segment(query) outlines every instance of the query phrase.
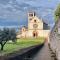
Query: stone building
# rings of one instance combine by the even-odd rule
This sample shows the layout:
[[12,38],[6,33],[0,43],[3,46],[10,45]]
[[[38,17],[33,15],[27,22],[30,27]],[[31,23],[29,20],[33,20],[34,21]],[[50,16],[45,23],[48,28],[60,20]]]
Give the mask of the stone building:
[[[47,37],[49,33],[50,29],[49,31],[49,28],[48,24],[41,19],[40,19],[36,16],[35,12],[29,12],[28,15],[28,27],[24,26],[21,28],[21,32],[20,37],[24,38],[31,37]],[[19,36],[18,34],[17,37]]]

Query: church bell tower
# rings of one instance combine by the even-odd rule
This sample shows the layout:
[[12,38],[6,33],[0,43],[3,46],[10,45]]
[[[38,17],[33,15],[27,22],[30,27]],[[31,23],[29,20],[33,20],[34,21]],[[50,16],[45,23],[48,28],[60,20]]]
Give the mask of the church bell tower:
[[30,22],[35,16],[35,12],[29,12],[28,15],[28,22]]
[[30,22],[31,23],[35,16],[35,12],[28,12],[28,29],[30,29],[29,26]]

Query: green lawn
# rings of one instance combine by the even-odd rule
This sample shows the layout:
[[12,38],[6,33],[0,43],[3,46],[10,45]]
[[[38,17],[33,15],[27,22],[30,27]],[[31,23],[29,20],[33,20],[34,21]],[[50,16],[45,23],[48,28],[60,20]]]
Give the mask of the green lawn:
[[[27,39],[18,39],[16,44],[10,43],[9,42],[4,46],[4,50],[2,51],[0,51],[0,55],[5,55],[3,54],[11,53],[15,51],[18,51],[19,49],[26,48],[27,47],[36,45],[41,44],[45,41],[44,40],[43,38],[36,38],[38,39],[34,38],[31,38]],[[0,45],[0,47],[1,47],[1,46]]]

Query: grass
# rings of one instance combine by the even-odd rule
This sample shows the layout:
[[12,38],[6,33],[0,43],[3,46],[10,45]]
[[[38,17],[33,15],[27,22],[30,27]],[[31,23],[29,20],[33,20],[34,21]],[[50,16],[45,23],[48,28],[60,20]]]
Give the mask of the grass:
[[[9,43],[9,42],[4,46],[4,50],[2,51],[0,51],[0,55],[8,54],[9,53],[14,53],[12,52],[17,51],[23,48],[24,48],[36,45],[41,44],[45,41],[44,40],[43,38],[36,38],[38,39],[34,38],[25,38],[27,39],[21,38],[23,39],[19,39],[18,38],[17,43],[13,44],[14,43]],[[1,47],[1,46],[0,45],[0,47]]]

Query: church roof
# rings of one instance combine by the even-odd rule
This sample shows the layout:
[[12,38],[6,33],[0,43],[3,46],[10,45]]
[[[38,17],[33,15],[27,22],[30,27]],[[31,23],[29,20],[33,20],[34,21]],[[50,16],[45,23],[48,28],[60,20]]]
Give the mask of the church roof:
[[44,19],[39,16],[37,16],[38,18],[42,20],[42,22],[48,25],[48,24],[45,19]]
[[42,22],[48,25],[48,24],[45,19],[41,18],[41,16],[37,16],[39,15],[35,13],[38,18],[42,20]]

